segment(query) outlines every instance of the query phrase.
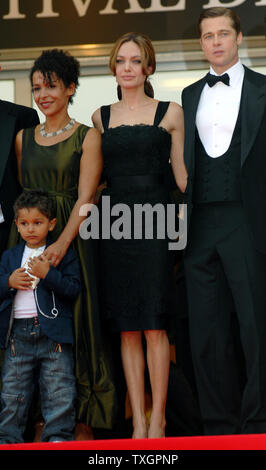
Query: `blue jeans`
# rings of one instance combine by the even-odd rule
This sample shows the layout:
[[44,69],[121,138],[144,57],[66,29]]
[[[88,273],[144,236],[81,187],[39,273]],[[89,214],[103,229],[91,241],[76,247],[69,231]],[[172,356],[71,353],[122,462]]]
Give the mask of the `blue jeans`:
[[0,422],[0,443],[16,443],[23,442],[23,435],[26,426],[28,414],[32,399],[36,380],[36,370],[38,375],[42,414],[45,422],[42,434],[41,441],[59,441],[72,440],[75,423],[75,398],[76,394],[72,345],[68,344],[58,344],[43,334],[37,319],[14,319],[14,321],[8,347],[5,354],[2,375],[2,384]]

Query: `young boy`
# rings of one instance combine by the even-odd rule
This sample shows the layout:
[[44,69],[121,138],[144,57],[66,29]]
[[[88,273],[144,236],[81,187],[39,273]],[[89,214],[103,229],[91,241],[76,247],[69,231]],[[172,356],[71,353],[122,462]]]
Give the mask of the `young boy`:
[[4,252],[0,264],[0,348],[7,348],[3,365],[0,422],[0,443],[16,443],[23,442],[23,435],[33,394],[35,373],[38,371],[39,384],[42,412],[45,424],[42,434],[42,441],[59,441],[72,440],[75,423],[75,381],[72,350],[73,338],[72,302],[80,292],[80,277],[78,260],[70,248],[57,268],[52,267],[43,252],[48,243],[47,236],[54,228],[56,223],[52,201],[43,190],[24,191],[17,200],[14,207],[16,226],[24,242]]

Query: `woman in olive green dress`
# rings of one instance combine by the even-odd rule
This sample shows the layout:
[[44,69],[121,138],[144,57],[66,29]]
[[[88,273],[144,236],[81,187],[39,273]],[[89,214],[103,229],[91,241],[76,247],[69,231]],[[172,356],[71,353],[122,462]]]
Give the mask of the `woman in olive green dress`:
[[72,242],[79,256],[84,286],[75,306],[74,319],[76,339],[75,350],[77,386],[77,420],[91,427],[108,429],[112,427],[115,407],[114,388],[102,338],[98,307],[97,290],[93,248],[90,240],[83,240],[79,235],[79,227],[84,217],[80,216],[80,209],[84,204],[93,203],[102,170],[101,141],[100,133],[95,128],[90,128],[71,119],[68,113],[68,106],[72,99],[78,85],[79,69],[79,62],[68,53],[55,49],[45,52],[36,60],[30,74],[34,100],[38,107],[45,117],[45,122],[33,128],[23,130],[18,133],[16,141],[16,149],[20,179],[24,189],[42,188],[48,191],[55,199],[57,210],[57,224],[54,234],[54,241],[46,251],[52,265],[57,266]]

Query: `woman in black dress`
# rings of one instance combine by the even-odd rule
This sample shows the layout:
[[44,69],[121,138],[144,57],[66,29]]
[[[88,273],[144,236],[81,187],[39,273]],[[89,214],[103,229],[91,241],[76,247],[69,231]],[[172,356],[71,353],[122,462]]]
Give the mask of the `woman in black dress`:
[[[107,181],[107,187],[102,191],[101,204],[102,212],[110,203],[111,217],[111,237],[106,232],[107,225],[102,228],[102,239],[100,245],[102,288],[101,292],[103,311],[114,331],[119,331],[121,335],[122,360],[133,416],[133,438],[156,438],[165,436],[165,407],[167,392],[170,356],[167,330],[167,320],[170,310],[173,280],[173,252],[169,251],[167,237],[162,238],[153,236],[149,239],[132,233],[133,229],[146,229],[144,224],[138,225],[134,210],[139,205],[153,208],[159,203],[164,210],[170,201],[168,178],[169,172],[169,159],[177,183],[181,191],[185,190],[187,176],[183,160],[183,110],[177,103],[161,102],[153,98],[153,91],[148,78],[155,70],[155,53],[149,38],[141,34],[129,33],[118,39],[111,53],[110,66],[119,86],[119,101],[109,106],[104,106],[95,111],[92,118],[94,124],[102,133],[102,147],[104,162],[104,175]],[[152,411],[148,427],[145,412],[145,383],[144,379],[145,361],[142,332],[146,340],[147,348],[147,362],[152,393]],[[123,235],[119,237],[119,211],[126,208],[130,211],[130,218],[125,222]],[[162,228],[156,221],[147,227],[159,232]],[[128,228],[132,229],[129,235]]]

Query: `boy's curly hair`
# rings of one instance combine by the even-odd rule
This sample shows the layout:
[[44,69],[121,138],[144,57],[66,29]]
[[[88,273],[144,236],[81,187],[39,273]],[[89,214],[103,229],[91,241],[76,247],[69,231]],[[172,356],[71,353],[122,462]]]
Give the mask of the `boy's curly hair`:
[[56,217],[56,212],[54,202],[47,192],[41,189],[37,189],[35,190],[27,190],[22,192],[15,202],[13,207],[15,216],[15,219],[17,219],[19,210],[23,209],[27,209],[36,208],[45,216],[50,220]]

